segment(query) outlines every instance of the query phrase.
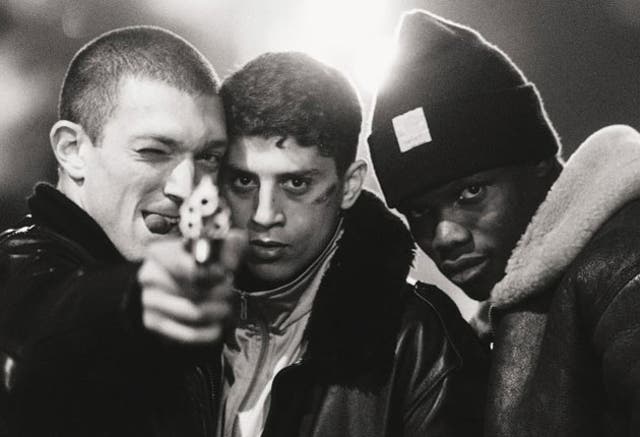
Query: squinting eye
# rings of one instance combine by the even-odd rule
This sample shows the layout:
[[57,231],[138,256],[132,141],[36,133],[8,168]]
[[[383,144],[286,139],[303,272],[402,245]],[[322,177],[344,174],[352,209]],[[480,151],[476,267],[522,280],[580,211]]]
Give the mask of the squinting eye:
[[462,201],[471,200],[477,198],[484,193],[485,189],[484,185],[469,185],[460,192],[458,199]]
[[157,148],[151,148],[147,147],[147,148],[138,149],[137,152],[142,155],[152,156],[159,157],[164,156],[168,154],[165,150]]
[[212,153],[207,153],[209,154],[203,154],[197,157],[198,161],[204,162],[205,164],[210,165],[218,165],[221,158],[217,155]]

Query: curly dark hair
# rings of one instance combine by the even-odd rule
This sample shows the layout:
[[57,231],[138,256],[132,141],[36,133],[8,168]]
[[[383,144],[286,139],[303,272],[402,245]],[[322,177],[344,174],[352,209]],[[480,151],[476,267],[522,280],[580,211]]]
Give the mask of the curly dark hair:
[[271,52],[260,55],[224,80],[220,90],[224,103],[227,119],[228,133],[231,139],[242,136],[283,137],[291,136],[302,146],[317,146],[321,155],[334,157],[338,171],[341,176],[355,159],[362,120],[362,111],[358,95],[354,87],[341,72],[303,53],[297,52]]

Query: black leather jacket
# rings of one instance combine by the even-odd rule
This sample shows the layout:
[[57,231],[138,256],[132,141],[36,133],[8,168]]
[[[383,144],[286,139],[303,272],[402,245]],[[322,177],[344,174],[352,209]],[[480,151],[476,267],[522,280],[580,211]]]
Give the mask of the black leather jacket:
[[553,286],[505,310],[494,313],[496,326],[487,421],[487,436],[640,436],[640,200],[634,200],[622,208],[594,233],[588,243]]
[[[143,331],[140,320],[139,290],[136,283],[137,265],[124,260],[97,225],[85,213],[51,187],[39,186],[30,202],[32,214],[16,229],[4,234],[0,240],[0,345],[4,361],[3,407],[11,435],[93,435],[214,436],[220,398],[221,362],[219,350],[191,350],[167,344]],[[281,370],[273,384],[271,405],[264,436],[356,436],[481,435],[488,363],[487,351],[481,346],[451,300],[432,285],[408,286],[405,281],[414,247],[404,225],[373,196],[366,192],[345,218],[345,232],[320,287],[305,335],[309,345],[303,362]]]
[[0,346],[3,362],[3,415],[9,436],[90,436],[97,435],[130,436],[198,436],[213,435],[215,429],[214,398],[212,391],[217,385],[218,359],[205,359],[206,355],[217,356],[217,352],[185,350],[162,342],[142,329],[139,291],[136,278],[139,265],[125,261],[98,225],[73,203],[52,187],[39,184],[29,202],[31,213],[15,229],[5,232],[0,239]]

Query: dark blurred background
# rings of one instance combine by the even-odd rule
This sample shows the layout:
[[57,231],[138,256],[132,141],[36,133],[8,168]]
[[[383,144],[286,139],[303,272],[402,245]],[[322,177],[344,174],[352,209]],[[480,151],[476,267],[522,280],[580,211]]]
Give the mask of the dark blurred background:
[[[624,123],[640,129],[640,0],[400,0],[0,0],[0,198],[0,227],[10,226],[25,210],[25,199],[35,182],[41,180],[55,181],[55,166],[49,149],[48,132],[56,117],[56,99],[66,66],[75,51],[93,37],[115,27],[136,24],[156,24],[178,32],[200,48],[223,76],[261,52],[272,50],[303,50],[346,71],[359,89],[368,118],[373,94],[390,56],[394,28],[401,11],[417,7],[424,8],[477,29],[490,41],[504,49],[540,89],[548,112],[563,140],[565,158],[593,131],[607,124]],[[418,260],[415,276],[441,284],[452,293],[467,315],[474,309],[437,275],[425,257]],[[368,186],[378,190],[372,178]],[[368,157],[363,146],[361,154]]]

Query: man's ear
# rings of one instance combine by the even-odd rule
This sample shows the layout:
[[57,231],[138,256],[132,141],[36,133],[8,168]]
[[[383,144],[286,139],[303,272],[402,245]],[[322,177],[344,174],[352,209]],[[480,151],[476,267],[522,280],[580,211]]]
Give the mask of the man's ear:
[[362,190],[367,171],[367,165],[365,161],[361,160],[357,160],[351,164],[345,173],[343,185],[343,191],[341,207],[344,210],[349,209],[357,200]]
[[75,181],[80,181],[84,179],[85,173],[85,163],[81,151],[82,147],[92,146],[91,140],[82,127],[78,124],[65,120],[60,120],[54,124],[50,132],[50,143],[59,166],[69,177]]

